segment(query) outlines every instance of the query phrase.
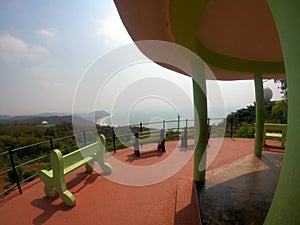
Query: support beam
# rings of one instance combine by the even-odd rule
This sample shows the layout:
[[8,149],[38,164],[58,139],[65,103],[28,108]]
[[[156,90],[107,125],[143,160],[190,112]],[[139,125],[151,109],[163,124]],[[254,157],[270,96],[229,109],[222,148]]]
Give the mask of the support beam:
[[300,117],[300,106],[299,102],[300,84],[300,63],[299,65],[300,53],[299,39],[300,35],[300,0],[268,0],[277,27],[282,48],[288,86],[288,123],[287,140],[284,158],[280,176],[275,194],[270,208],[265,221],[264,225],[298,224],[300,224],[300,193],[299,189],[300,185],[300,153],[299,149]]
[[256,103],[256,118],[255,135],[255,139],[254,154],[260,157],[262,155],[263,139],[264,133],[263,135],[264,129],[264,111],[265,113],[264,104],[264,95],[263,88],[262,75],[260,74],[254,74],[255,89]]
[[194,102],[194,110],[195,132],[194,167],[194,181],[200,182],[205,180],[206,164],[206,150],[208,139],[207,115],[207,104],[206,89],[205,68],[203,63],[197,62],[193,62],[192,65],[193,88]]

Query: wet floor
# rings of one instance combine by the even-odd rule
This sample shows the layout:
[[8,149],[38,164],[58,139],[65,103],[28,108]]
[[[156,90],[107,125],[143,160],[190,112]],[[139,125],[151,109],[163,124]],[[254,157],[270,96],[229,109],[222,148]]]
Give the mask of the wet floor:
[[275,154],[265,153],[261,158],[251,155],[242,158],[234,162],[216,169],[207,172],[207,179],[205,183],[197,183],[196,185],[199,202],[200,212],[203,225],[228,225],[258,225],[263,224],[264,221],[273,198],[280,172],[283,154]]

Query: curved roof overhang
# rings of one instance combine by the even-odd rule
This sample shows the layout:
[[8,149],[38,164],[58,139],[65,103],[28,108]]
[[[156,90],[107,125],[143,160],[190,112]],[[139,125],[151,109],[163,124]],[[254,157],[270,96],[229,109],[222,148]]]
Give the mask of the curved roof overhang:
[[[189,49],[198,55],[207,63],[214,73],[217,79],[222,80],[232,80],[253,79],[253,74],[258,73],[263,74],[263,78],[269,79],[285,77],[285,72],[283,59],[280,42],[276,27],[270,10],[266,0],[201,0],[203,1],[195,0],[186,1],[178,0],[129,0],[125,1],[121,0],[114,0],[121,18],[128,32],[134,41],[149,40],[160,40],[175,43],[183,46]],[[148,55],[146,50],[141,49],[147,56]],[[168,67],[171,69],[176,70],[175,68]]]

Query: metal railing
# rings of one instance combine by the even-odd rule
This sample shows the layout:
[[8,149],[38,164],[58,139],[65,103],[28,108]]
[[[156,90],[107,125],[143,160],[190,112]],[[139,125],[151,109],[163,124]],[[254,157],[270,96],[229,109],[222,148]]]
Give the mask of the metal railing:
[[[32,171],[32,174],[23,179],[22,178],[22,169],[30,164],[33,165],[38,166],[44,162],[48,162],[50,157],[50,151],[54,149],[57,145],[55,144],[68,139],[74,139],[74,135],[69,135],[71,136],[66,136],[61,138],[53,139],[51,136],[48,141],[39,142],[29,145],[16,148],[9,146],[7,151],[0,153],[0,160],[4,160],[4,165],[1,169],[0,176],[5,176],[7,177],[3,180],[7,180],[4,185],[4,190],[0,194],[2,196],[9,192],[16,187],[18,188],[20,194],[22,194],[21,184],[25,182],[30,181],[38,175]],[[74,141],[74,145],[71,145],[61,151],[65,152],[69,152],[77,148]],[[43,149],[43,151],[38,151],[38,156],[34,153],[37,148]],[[15,159],[16,156],[18,156],[18,160]],[[10,182],[12,184],[6,184]],[[47,163],[45,164],[47,167]]]
[[[6,194],[16,187],[18,188],[20,194],[22,194],[21,184],[25,182],[30,181],[39,175],[35,172],[23,179],[21,173],[23,168],[29,165],[34,165],[40,169],[43,168],[50,168],[49,158],[50,160],[50,152],[54,149],[59,148],[63,153],[67,153],[91,143],[95,141],[90,137],[95,137],[95,131],[84,131],[80,133],[54,139],[51,137],[46,141],[41,142],[21,147],[15,148],[9,146],[7,151],[0,153],[0,160],[4,160],[6,162],[0,171],[0,176],[5,176],[7,181],[0,196],[0,197]],[[118,149],[129,147],[130,141],[127,142],[123,140],[131,140],[127,135],[133,135],[136,130],[140,132],[155,129],[163,129],[167,131],[175,131],[179,134],[183,132],[185,127],[194,127],[193,121],[195,120],[189,119],[182,120],[179,116],[176,120],[165,120],[158,122],[150,122],[152,123],[141,122],[138,124],[129,125],[123,127],[129,127],[131,131],[130,133],[120,133],[116,134],[117,127],[111,126],[100,126],[97,130],[97,134],[105,134],[107,143],[107,151],[113,151],[115,154]],[[68,141],[70,144],[61,150],[59,143]],[[209,126],[213,120],[220,120],[224,118],[211,118],[207,120]],[[81,140],[82,146],[77,146],[75,139]],[[231,124],[231,137],[234,130]],[[17,161],[14,156],[19,156]],[[44,150],[36,150],[40,148]],[[24,160],[20,160],[23,156]]]

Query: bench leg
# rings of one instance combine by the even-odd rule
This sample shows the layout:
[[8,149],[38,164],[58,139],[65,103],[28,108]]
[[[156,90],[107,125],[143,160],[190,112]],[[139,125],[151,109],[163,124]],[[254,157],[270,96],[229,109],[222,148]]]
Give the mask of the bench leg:
[[162,152],[165,152],[165,138],[160,144],[160,148]]
[[99,152],[96,154],[97,160],[99,164],[101,167],[101,168],[105,174],[110,174],[112,171],[112,166],[111,168],[110,164],[106,163],[105,160],[104,156],[105,152],[105,147],[106,141],[104,136],[102,135],[100,135],[100,140],[102,144],[102,145]]
[[45,183],[44,190],[45,193],[47,197],[52,198],[56,195],[56,190],[54,185],[51,181],[51,183]]
[[86,162],[85,167],[87,172],[92,172],[93,168],[91,165],[92,164],[95,162],[91,161],[87,163]]
[[44,185],[44,191],[47,197],[52,198],[56,195],[56,191],[55,186],[53,180],[53,178],[48,176],[44,173],[43,174],[43,170],[42,170],[38,172],[40,179],[43,181]]
[[160,151],[165,152],[165,138],[164,140],[160,142],[161,141],[158,142],[157,149],[158,151],[162,150]]
[[285,139],[283,138],[281,138],[281,148],[285,148]]
[[67,189],[64,177],[64,171],[63,158],[61,152],[58,150],[53,150],[50,155],[50,159],[53,171],[53,182],[59,195],[62,199],[64,203],[68,206],[74,206],[76,202],[74,195],[68,190]]
[[68,206],[73,207],[75,205],[76,201],[75,197],[74,196],[70,191],[67,190],[65,191],[64,192],[60,194],[60,196],[65,204]]
[[135,150],[135,153],[137,157],[140,157],[140,151],[139,150]]
[[59,195],[63,201],[67,206],[71,206],[71,207],[75,205],[76,201],[76,200],[73,194],[68,190],[67,189],[63,174],[60,174],[63,176],[58,175],[55,177],[54,177],[56,189]]
[[102,152],[101,150],[99,155],[98,153],[97,156],[97,161],[99,164],[102,170],[105,174],[110,174],[112,172],[112,168],[109,163],[105,162],[104,157],[104,153],[101,153]]

